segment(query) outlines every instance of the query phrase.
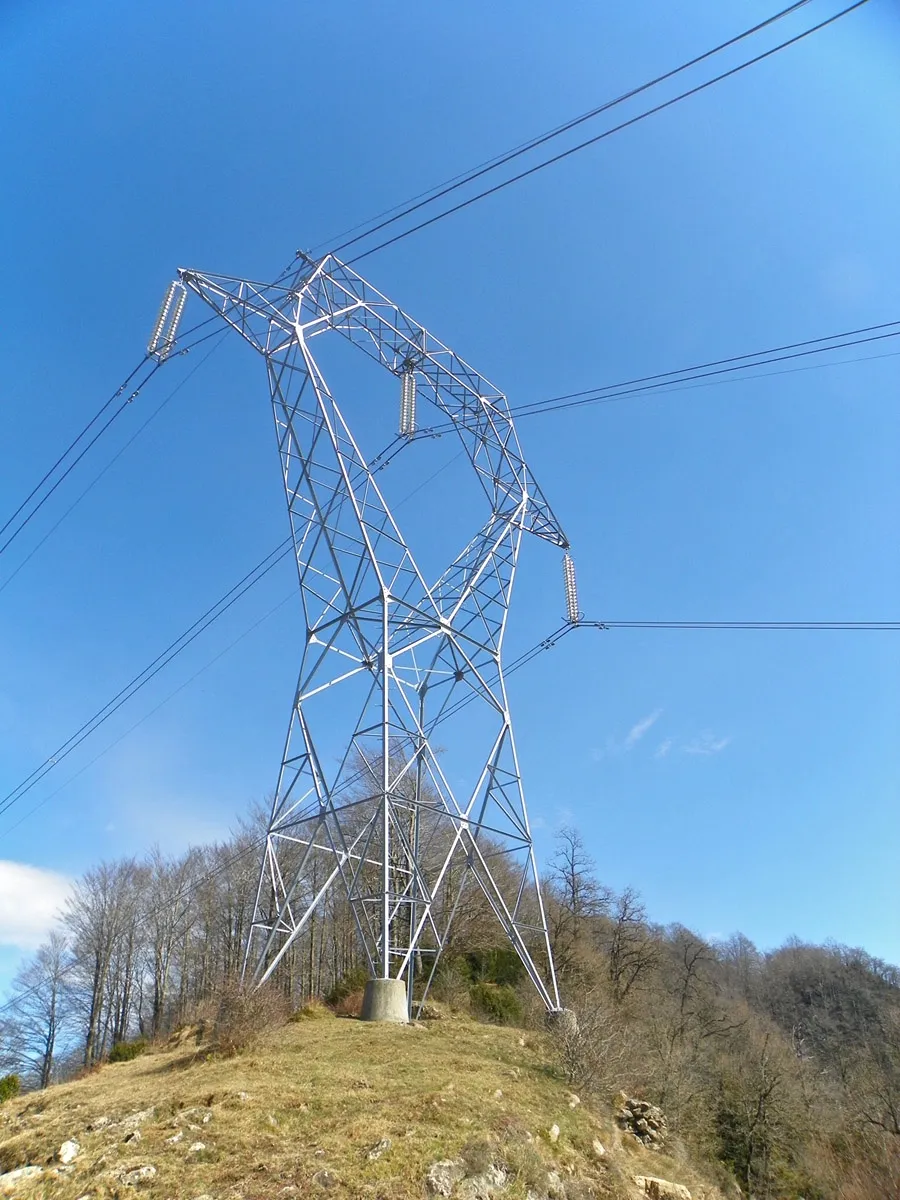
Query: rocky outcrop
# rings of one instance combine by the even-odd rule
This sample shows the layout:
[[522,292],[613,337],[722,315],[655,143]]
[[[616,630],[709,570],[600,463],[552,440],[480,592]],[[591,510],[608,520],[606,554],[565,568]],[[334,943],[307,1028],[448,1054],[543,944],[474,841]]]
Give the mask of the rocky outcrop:
[[457,1194],[461,1200],[490,1200],[495,1192],[505,1188],[507,1181],[506,1170],[492,1163],[485,1171],[464,1180],[460,1185]]
[[656,1151],[661,1149],[667,1140],[668,1132],[666,1119],[660,1108],[644,1100],[624,1098],[616,1115],[618,1123],[623,1130],[631,1134],[649,1149]]
[[111,1126],[127,1130],[132,1130],[143,1124],[152,1118],[155,1113],[155,1105],[146,1109],[135,1112],[118,1121],[111,1122]]
[[79,1143],[74,1140],[67,1140],[62,1143],[57,1152],[56,1157],[57,1161],[64,1165],[70,1164],[75,1160],[79,1153],[81,1148]]
[[508,1180],[507,1170],[493,1162],[485,1169],[475,1174],[468,1174],[466,1164],[461,1160],[444,1160],[432,1164],[426,1176],[426,1187],[429,1195],[439,1197],[455,1196],[460,1200],[489,1200],[507,1186]]
[[635,1176],[634,1181],[636,1185],[649,1200],[692,1200],[691,1192],[686,1186],[654,1177]]
[[137,1167],[119,1172],[114,1173],[125,1187],[137,1187],[152,1180],[157,1175],[157,1170],[155,1166],[151,1164],[144,1164]]
[[0,1175],[0,1195],[13,1195],[18,1188],[20,1184],[36,1179],[44,1173],[42,1167],[35,1165],[27,1165]]
[[448,1197],[452,1195],[455,1185],[465,1176],[465,1166],[460,1160],[444,1160],[432,1164],[426,1176],[426,1188],[431,1196]]

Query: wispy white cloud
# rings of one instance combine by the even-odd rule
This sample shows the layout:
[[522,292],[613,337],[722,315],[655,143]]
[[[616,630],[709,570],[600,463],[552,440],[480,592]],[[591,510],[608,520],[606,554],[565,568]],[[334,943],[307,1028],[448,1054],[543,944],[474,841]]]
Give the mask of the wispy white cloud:
[[633,725],[625,739],[624,747],[626,751],[631,750],[645,735],[657,721],[661,715],[663,709],[656,709],[656,710]]
[[669,736],[659,743],[654,755],[655,758],[665,758],[670,752],[675,744],[675,740]]
[[683,752],[692,755],[709,756],[717,754],[724,750],[732,741],[731,736],[718,736],[707,730],[685,744],[681,748]]
[[71,880],[61,874],[26,864],[0,859],[0,946],[10,946],[25,950],[35,949],[48,934],[72,886]]
[[591,756],[594,761],[600,761],[607,758],[630,753],[662,715],[662,709],[658,709],[637,721],[621,741],[613,737],[608,737],[603,747],[591,749]]

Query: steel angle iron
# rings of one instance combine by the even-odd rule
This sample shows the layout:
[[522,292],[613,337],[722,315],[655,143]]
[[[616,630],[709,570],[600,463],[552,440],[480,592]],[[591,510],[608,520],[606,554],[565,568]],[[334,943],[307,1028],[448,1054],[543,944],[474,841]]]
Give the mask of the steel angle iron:
[[[267,834],[244,961],[244,978],[259,986],[279,969],[332,888],[343,888],[370,974],[363,1015],[403,1021],[412,1010],[414,981],[421,1001],[428,992],[465,890],[476,888],[516,952],[549,1013],[561,1007],[503,673],[502,651],[521,542],[526,533],[563,549],[567,621],[578,622],[579,610],[568,540],[523,456],[506,397],[456,354],[333,254],[318,260],[299,254],[291,273],[270,284],[182,269],[164,301],[148,352],[163,358],[173,343],[186,292],[194,293],[260,354],[265,362],[305,619],[304,649]],[[406,447],[416,440],[416,406],[430,402],[454,427],[490,509],[486,521],[436,580],[426,579],[316,359],[316,338],[338,333],[399,379],[399,435]],[[483,750],[453,746],[470,757],[466,788],[448,779],[439,751],[453,713],[470,700],[480,706],[479,729],[486,732]],[[336,710],[343,725],[339,760],[331,766]]]

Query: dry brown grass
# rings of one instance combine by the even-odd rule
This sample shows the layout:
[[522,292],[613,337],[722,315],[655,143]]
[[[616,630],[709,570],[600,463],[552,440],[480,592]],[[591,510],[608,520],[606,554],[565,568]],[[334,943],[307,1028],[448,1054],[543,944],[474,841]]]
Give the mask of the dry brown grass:
[[[15,1193],[25,1199],[75,1200],[88,1194],[94,1200],[194,1200],[204,1194],[218,1200],[267,1200],[318,1195],[313,1176],[326,1169],[338,1182],[327,1195],[382,1200],[421,1200],[427,1168],[438,1159],[465,1157],[477,1165],[493,1159],[512,1171],[508,1200],[521,1200],[549,1168],[596,1197],[626,1196],[614,1150],[608,1166],[595,1158],[591,1142],[598,1137],[612,1151],[616,1136],[609,1115],[584,1103],[569,1108],[567,1088],[554,1071],[544,1039],[511,1028],[487,1027],[453,1016],[409,1028],[330,1018],[295,1021],[264,1034],[252,1050],[233,1058],[200,1053],[191,1035],[127,1063],[108,1065],[85,1079],[11,1101],[0,1109],[0,1158],[5,1169],[29,1163],[46,1165],[64,1140],[74,1137],[83,1147],[71,1175],[38,1181]],[[660,1156],[628,1155],[627,1174],[658,1174],[692,1183],[682,1168]],[[155,1111],[141,1126],[141,1142],[125,1144],[123,1128],[87,1129],[103,1115],[115,1121],[152,1106]],[[156,1178],[136,1189],[123,1187],[114,1172],[148,1163],[158,1168]],[[370,1161],[367,1151],[384,1138],[391,1147]],[[553,1145],[546,1134],[553,1123],[562,1131]],[[188,1148],[196,1140],[205,1143],[205,1151],[191,1153]]]

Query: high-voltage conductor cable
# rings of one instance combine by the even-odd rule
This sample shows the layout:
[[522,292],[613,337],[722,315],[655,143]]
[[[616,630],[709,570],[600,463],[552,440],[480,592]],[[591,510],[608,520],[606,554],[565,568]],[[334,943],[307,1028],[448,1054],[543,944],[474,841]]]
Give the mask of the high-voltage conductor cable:
[[[725,377],[757,367],[800,359],[900,337],[900,321],[893,321],[738,355],[610,384],[600,385],[535,401],[510,406],[510,414],[516,418],[616,401],[653,392],[660,392],[677,385],[700,381],[725,382]],[[457,428],[451,421],[439,425],[424,427],[416,432],[419,437],[442,434]],[[880,356],[874,355],[846,362],[873,361]],[[841,365],[840,359],[837,363],[820,365]]]
[[[156,675],[282,560],[292,552],[292,539],[288,536],[236,584],[215,604],[84,724],[36,769],[0,801],[0,815],[6,812],[127,702]],[[900,631],[900,622],[769,622],[607,621],[573,620],[570,612],[569,621],[504,667],[504,677],[525,665],[540,653],[554,645],[574,628],[614,629],[619,628],[717,629],[883,631]],[[447,717],[466,705],[470,698],[464,697],[443,714]],[[413,497],[430,478],[398,502],[397,507]],[[449,463],[434,472],[432,478],[445,469]]]
[[88,737],[111,717],[180,653],[235,604],[246,592],[263,578],[283,559],[293,551],[292,538],[288,537],[276,547],[186,630],[130,681],[23,780],[0,800],[0,815],[6,812],[45,777],[56,766],[67,757]]
[[181,683],[106,746],[55,789],[3,830],[0,836],[4,837],[23,824],[73,782],[182,692],[288,603],[297,598],[295,588],[282,600],[247,627],[233,640],[220,650],[201,667]]
[[335,249],[337,253],[490,172],[682,73],[765,29],[807,5],[811,0],[799,0],[765,20],[745,30],[710,49],[640,85],[508,150],[503,152],[372,217],[318,244],[317,250],[327,250],[341,239],[348,238]]
[[867,4],[870,0],[855,0],[855,2],[829,17],[768,49],[715,76],[645,110],[637,115],[538,163],[506,179],[367,249],[347,260],[348,265],[352,265],[498,192],[570,157],[646,119],[672,107],[806,39]]
[[[6,551],[93,447],[133,402],[153,377],[167,358],[177,353],[184,353],[217,334],[218,330],[212,332],[184,347],[175,348],[174,331],[172,340],[157,352],[149,352],[103,404],[47,471],[0,529],[0,538],[20,518],[14,528],[0,544],[0,556]],[[125,397],[84,445],[80,445],[118,398]],[[204,320],[183,335],[185,339],[216,318],[212,317]],[[53,480],[54,475],[77,449],[78,453]],[[48,482],[50,485],[36,501],[38,495]],[[144,374],[134,383],[135,379],[144,370]],[[176,313],[180,319],[180,307]]]
[[51,478],[53,474],[106,411],[125,390],[149,359],[146,354],[138,364],[122,382],[117,389],[90,420],[38,482],[17,508],[0,528],[0,535],[3,534],[45,483]]
[[863,621],[685,621],[647,620],[629,621],[615,620],[593,621],[579,620],[578,627],[589,627],[603,630],[626,629],[636,630],[645,629],[686,630],[818,632],[823,631],[844,632],[900,632],[900,621],[867,622]]
[[681,369],[638,378],[611,385],[604,385],[512,407],[510,411],[517,417],[557,411],[605,402],[674,385],[721,377],[762,366],[805,358],[900,337],[900,320],[844,333],[738,356]]
[[[0,815],[6,812],[126,703],[253,587],[258,583],[281,561],[293,552],[293,541],[290,535],[275,547],[252,569],[101,708],[0,801]],[[446,468],[446,463],[394,506],[398,508]]]
[[[116,400],[126,392],[134,379],[149,362],[149,356],[145,356],[71,442],[0,528],[0,537],[6,532],[90,432]],[[23,518],[7,539],[0,544],[0,555],[4,552],[96,442],[109,428],[134,399],[160,366],[155,363],[108,418],[32,509]]]
[[[219,339],[195,365],[163,399],[138,428],[107,462],[62,514],[38,541],[11,573],[0,582],[0,593],[2,593],[77,507],[147,428],[155,420],[190,379],[205,363],[220,346],[229,331],[218,331]],[[184,354],[207,338],[204,337],[192,345],[178,352]]]
[[[257,850],[267,842],[265,836],[244,846],[238,851],[177,891],[168,899],[168,903],[173,906],[181,900],[185,900],[211,880],[243,859],[252,851]],[[24,999],[40,990],[45,984],[38,983],[20,992],[0,1006],[0,1013],[13,1009]],[[73,959],[61,970],[60,975],[65,975],[87,965],[90,961],[90,955],[86,955]],[[136,933],[146,924],[157,917],[157,913],[149,912],[135,922],[134,929]]]
[[[900,622],[894,623],[770,623],[756,622],[732,623],[642,622],[638,623],[581,621],[575,624],[568,622],[521,654],[503,669],[505,678],[529,663],[542,652],[553,647],[575,628],[595,628],[603,630],[620,627],[705,628],[757,629],[763,628],[820,629],[860,629],[867,628],[900,629]],[[172,897],[172,904],[188,898],[207,883],[265,845],[267,840],[267,834],[247,844],[198,878],[192,881]],[[38,984],[0,1006],[0,1013],[8,1011],[24,998],[38,990]],[[476,697],[472,692],[445,711],[445,716],[453,715]],[[75,970],[86,962],[86,958],[67,964],[66,971]],[[364,774],[360,771],[346,783],[347,788]],[[143,920],[148,922],[153,914],[149,914]],[[37,810],[37,805],[27,816]],[[9,832],[13,825],[3,832]]]
[[[172,905],[189,897],[207,883],[239,862],[252,852],[256,852],[266,844],[267,834],[248,843],[235,853],[188,884],[171,898]],[[537,654],[555,644],[573,626],[564,626],[539,642],[512,662],[504,671],[507,676],[528,663]],[[0,1013],[7,1011],[28,995],[36,991],[39,985],[20,993],[11,1000],[0,1006]],[[64,970],[72,971],[87,962],[87,958],[73,960]],[[361,770],[348,780],[344,786],[349,787],[365,776],[365,770]],[[142,921],[149,921],[153,914],[148,914]],[[460,703],[465,704],[469,699],[474,698],[474,694]],[[37,805],[28,816],[42,806]],[[15,827],[11,825],[4,833]]]

